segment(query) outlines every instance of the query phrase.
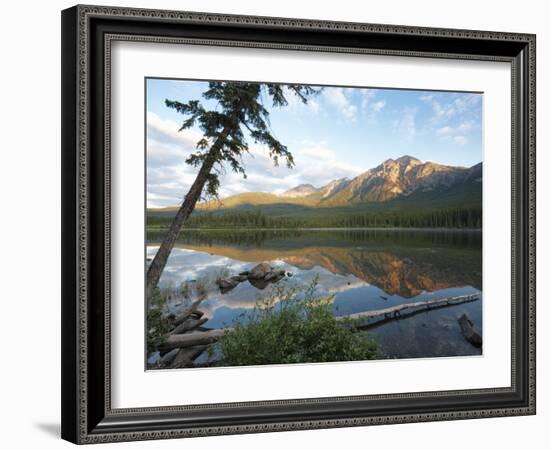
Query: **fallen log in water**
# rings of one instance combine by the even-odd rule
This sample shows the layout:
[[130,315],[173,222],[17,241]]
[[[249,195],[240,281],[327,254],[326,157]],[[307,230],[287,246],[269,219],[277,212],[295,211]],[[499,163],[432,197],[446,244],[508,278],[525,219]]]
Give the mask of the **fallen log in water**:
[[207,347],[207,345],[202,345],[183,349],[179,349],[178,352],[171,365],[170,368],[182,368],[193,367],[193,362]]
[[166,351],[176,348],[182,348],[193,347],[199,345],[205,345],[213,343],[220,339],[231,328],[226,328],[224,329],[216,329],[208,331],[195,332],[184,334],[173,334],[169,336],[164,343],[159,346],[159,350]]
[[171,364],[174,359],[177,355],[179,351],[179,349],[173,349],[163,355],[158,362],[159,366],[163,367],[168,365]]
[[209,320],[207,317],[205,317],[195,320],[190,317],[190,318],[177,326],[174,330],[169,333],[172,334],[182,334],[197,328],[199,327]]
[[460,324],[461,331],[465,339],[473,345],[474,347],[479,348],[482,346],[482,339],[480,335],[473,329],[473,323],[470,319],[467,314],[462,314],[458,320],[459,326]]
[[169,318],[173,325],[177,326],[181,324],[193,316],[197,316],[199,314],[203,315],[197,309],[201,302],[205,300],[207,296],[202,296],[195,301],[188,307],[176,315]]
[[443,304],[441,305],[433,306],[429,308],[421,308],[403,312],[396,316],[390,316],[375,320],[370,321],[368,320],[362,321],[358,321],[361,323],[353,322],[353,327],[357,329],[364,330],[372,330],[380,327],[390,322],[402,321],[425,313],[429,311],[436,310],[441,310],[447,308],[451,308],[455,306],[454,304]]
[[473,294],[455,297],[449,297],[425,301],[403,304],[398,305],[378,310],[366,311],[338,317],[338,319],[363,319],[367,320],[372,318],[383,317],[387,319],[394,317],[399,317],[402,311],[410,309],[428,309],[437,307],[454,305],[476,301],[480,298],[480,294]]

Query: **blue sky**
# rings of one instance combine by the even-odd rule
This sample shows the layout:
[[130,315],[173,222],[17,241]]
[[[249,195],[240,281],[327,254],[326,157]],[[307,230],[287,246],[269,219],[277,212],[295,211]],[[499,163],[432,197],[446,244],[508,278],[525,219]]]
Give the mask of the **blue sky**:
[[[424,161],[432,161],[443,164],[469,167],[482,161],[482,94],[411,90],[365,88],[326,87],[305,106],[289,93],[289,106],[282,108],[268,107],[272,132],[294,154],[296,168],[273,167],[262,147],[250,142],[251,154],[244,157],[248,178],[244,179],[239,175],[227,172],[221,176],[220,197],[248,191],[281,192],[298,184],[309,183],[319,187],[334,179],[346,177],[352,178],[390,158],[397,158],[406,154]],[[171,206],[179,204],[194,178],[197,169],[186,166],[184,160],[194,149],[195,144],[202,136],[199,128],[177,132],[184,117],[164,105],[165,98],[185,102],[200,98],[208,83],[197,81],[147,79],[147,199],[149,207]],[[202,100],[205,106],[215,106]]]

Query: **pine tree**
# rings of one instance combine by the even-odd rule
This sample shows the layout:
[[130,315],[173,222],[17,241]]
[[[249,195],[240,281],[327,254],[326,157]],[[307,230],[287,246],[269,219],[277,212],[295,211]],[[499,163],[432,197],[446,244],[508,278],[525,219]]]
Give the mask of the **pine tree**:
[[310,87],[301,85],[288,85],[235,82],[210,82],[208,88],[202,95],[204,99],[212,101],[217,105],[212,109],[205,108],[199,100],[192,100],[186,103],[166,99],[166,106],[186,116],[179,131],[198,125],[204,134],[196,145],[197,151],[187,158],[186,163],[195,167],[200,167],[196,178],[188,192],[147,272],[147,294],[149,299],[157,285],[178,235],[197,203],[204,195],[216,197],[220,184],[218,175],[223,165],[228,164],[233,171],[246,177],[245,167],[242,162],[242,155],[248,151],[248,143],[245,135],[245,131],[253,142],[265,145],[276,166],[282,158],[290,168],[295,164],[291,152],[272,135],[269,125],[269,113],[261,99],[270,99],[274,107],[283,107],[288,105],[287,94],[295,95],[304,103],[318,91]]

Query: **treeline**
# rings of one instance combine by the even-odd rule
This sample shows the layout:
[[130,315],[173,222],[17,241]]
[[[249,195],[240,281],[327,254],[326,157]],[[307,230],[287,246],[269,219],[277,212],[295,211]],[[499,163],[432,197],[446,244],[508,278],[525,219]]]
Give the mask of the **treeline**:
[[[215,246],[236,245],[242,247],[252,246],[256,248],[280,249],[283,244],[287,249],[294,248],[303,248],[305,242],[311,246],[345,247],[356,244],[360,246],[372,245],[378,248],[388,245],[393,246],[398,243],[401,248],[408,247],[456,247],[461,249],[472,248],[478,249],[481,245],[481,232],[447,232],[446,229],[426,228],[420,232],[405,228],[397,230],[389,228],[350,228],[328,229],[321,228],[313,229],[309,228],[295,229],[290,228],[282,229],[219,228],[215,229],[202,228],[189,230],[183,229],[177,238],[177,243],[200,246]],[[156,229],[152,228],[147,231],[147,242],[156,244],[160,243],[166,235],[166,229],[162,228]]]
[[[195,213],[188,219],[185,228],[387,228],[391,227],[414,228],[482,228],[482,213],[481,208],[454,208],[428,211],[370,212],[352,214],[346,213],[328,213],[324,215],[298,216],[269,216],[259,211],[249,212],[203,212]],[[148,228],[161,228],[168,227],[172,222],[172,217],[147,215],[147,224]]]

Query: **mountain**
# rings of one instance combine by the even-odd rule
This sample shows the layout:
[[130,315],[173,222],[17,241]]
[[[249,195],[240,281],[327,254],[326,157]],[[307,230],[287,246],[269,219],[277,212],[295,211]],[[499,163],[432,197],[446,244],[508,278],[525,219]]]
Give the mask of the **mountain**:
[[282,195],[286,197],[296,198],[297,197],[304,197],[313,194],[319,190],[310,184],[301,184],[284,192]]
[[317,188],[310,184],[301,184],[290,189],[279,195],[259,192],[238,194],[217,201],[209,202],[199,205],[199,209],[212,209],[246,207],[265,205],[293,205],[311,208],[334,207],[342,207],[361,204],[380,204],[385,202],[408,204],[413,207],[419,203],[437,201],[443,205],[447,202],[456,203],[481,204],[482,162],[469,168],[444,165],[433,162],[423,162],[412,156],[406,155],[396,159],[390,159],[350,180],[346,178],[337,179]]
[[411,156],[404,156],[395,160],[389,159],[378,166],[363,173],[352,180],[347,187],[323,200],[325,204],[334,206],[349,203],[383,202],[410,195],[416,191],[426,192],[436,190],[443,191],[449,188],[454,184],[465,179],[468,169],[460,167],[446,166],[431,162],[423,162]]

